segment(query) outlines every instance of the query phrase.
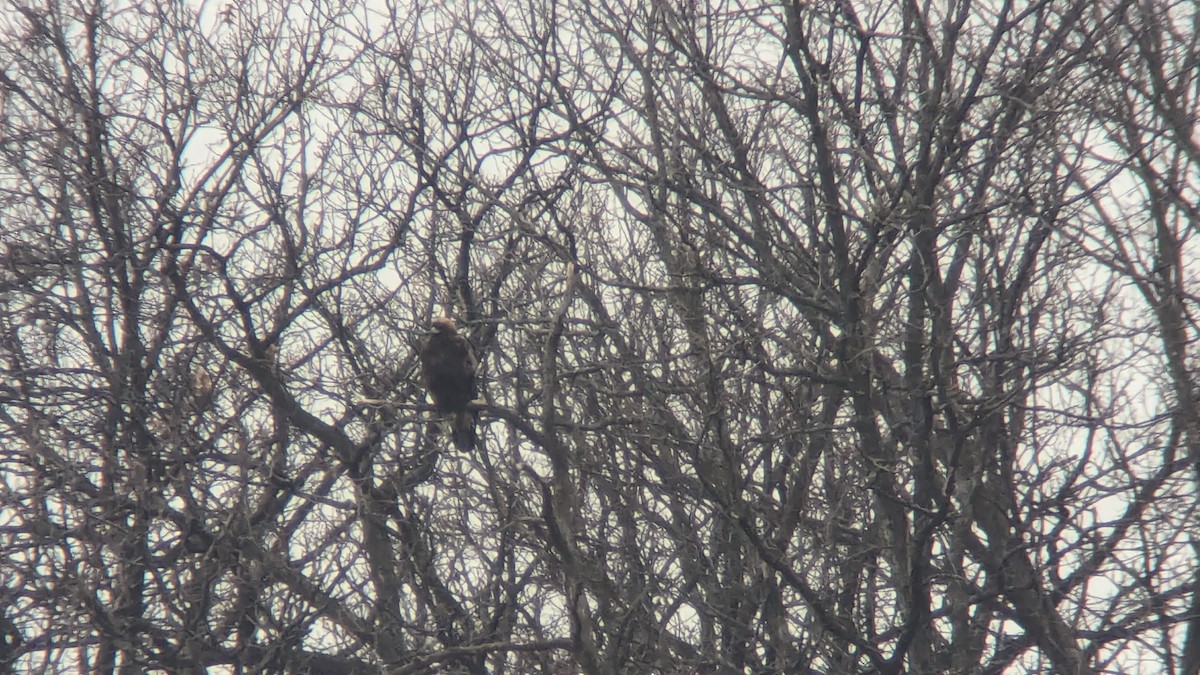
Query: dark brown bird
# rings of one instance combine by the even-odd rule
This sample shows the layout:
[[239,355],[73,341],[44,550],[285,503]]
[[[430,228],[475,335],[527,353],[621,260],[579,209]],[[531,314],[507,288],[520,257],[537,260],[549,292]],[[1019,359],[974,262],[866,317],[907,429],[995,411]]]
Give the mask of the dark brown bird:
[[474,416],[468,407],[477,394],[475,377],[478,363],[474,349],[469,340],[458,332],[453,319],[443,317],[434,320],[420,354],[423,382],[433,401],[436,410],[447,418],[455,444],[461,450],[467,451],[475,445]]

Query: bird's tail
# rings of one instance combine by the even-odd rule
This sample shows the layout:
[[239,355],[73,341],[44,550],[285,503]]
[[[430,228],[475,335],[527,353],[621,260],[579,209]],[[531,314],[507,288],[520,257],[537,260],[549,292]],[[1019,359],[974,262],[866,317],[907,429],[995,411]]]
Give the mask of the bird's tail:
[[454,444],[457,449],[462,452],[469,452],[476,447],[477,440],[475,427],[476,419],[476,413],[470,410],[453,415],[451,421],[452,427],[451,431]]

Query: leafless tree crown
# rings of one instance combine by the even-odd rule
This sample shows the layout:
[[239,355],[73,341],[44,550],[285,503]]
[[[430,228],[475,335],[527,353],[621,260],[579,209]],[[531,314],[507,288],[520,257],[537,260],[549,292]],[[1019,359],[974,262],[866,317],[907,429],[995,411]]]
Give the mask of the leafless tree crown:
[[[0,12],[0,669],[20,672],[563,673],[1200,673],[1200,10],[1185,0],[695,2],[691,0],[227,3],[12,0]],[[418,334],[440,315],[453,316],[479,352],[478,442],[471,452],[455,451],[419,383]]]

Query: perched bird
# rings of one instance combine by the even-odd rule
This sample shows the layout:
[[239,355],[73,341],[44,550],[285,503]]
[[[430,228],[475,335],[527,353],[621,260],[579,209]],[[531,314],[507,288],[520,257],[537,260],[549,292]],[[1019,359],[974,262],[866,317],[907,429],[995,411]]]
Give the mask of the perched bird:
[[455,445],[461,450],[467,451],[475,445],[474,416],[468,407],[477,394],[475,377],[478,363],[474,349],[469,340],[458,332],[454,320],[443,317],[434,320],[420,354],[423,383],[432,398],[436,410],[447,418]]

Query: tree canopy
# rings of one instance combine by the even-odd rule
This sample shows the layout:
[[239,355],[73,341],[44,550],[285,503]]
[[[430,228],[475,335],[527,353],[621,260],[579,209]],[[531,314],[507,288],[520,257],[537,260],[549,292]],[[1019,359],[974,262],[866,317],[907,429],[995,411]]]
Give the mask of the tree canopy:
[[[696,2],[689,0],[231,3],[14,0],[0,14],[0,664],[26,672],[589,673],[1095,673],[1200,671],[1200,9],[1182,0]],[[437,427],[419,377],[420,332],[444,314],[476,345],[480,396],[475,449],[459,453]]]

